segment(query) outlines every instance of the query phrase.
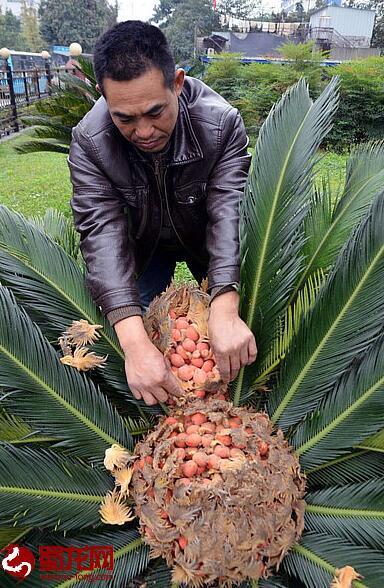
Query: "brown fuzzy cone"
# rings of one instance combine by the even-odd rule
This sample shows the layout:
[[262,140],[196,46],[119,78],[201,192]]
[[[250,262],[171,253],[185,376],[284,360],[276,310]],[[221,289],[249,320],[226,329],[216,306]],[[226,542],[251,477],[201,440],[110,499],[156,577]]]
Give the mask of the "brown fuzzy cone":
[[196,398],[196,391],[200,392],[197,397],[203,398],[207,392],[223,393],[220,389],[222,383],[209,342],[208,331],[208,322],[210,297],[206,292],[206,284],[202,284],[202,289],[191,283],[177,285],[173,282],[163,294],[152,301],[144,317],[144,325],[151,340],[154,344],[168,359],[173,373],[186,394],[184,401]]
[[268,576],[270,568],[278,566],[287,551],[299,538],[303,530],[305,477],[301,474],[298,460],[284,439],[282,431],[273,429],[273,425],[266,414],[253,412],[245,408],[235,408],[227,401],[211,398],[206,401],[197,400],[191,405],[175,409],[171,416],[162,418],[158,426],[136,449],[137,459],[134,465],[131,489],[144,538],[151,548],[151,557],[163,556],[173,569],[173,582],[186,582],[190,586],[199,586],[215,581],[221,586],[229,586],[247,578],[256,580]]

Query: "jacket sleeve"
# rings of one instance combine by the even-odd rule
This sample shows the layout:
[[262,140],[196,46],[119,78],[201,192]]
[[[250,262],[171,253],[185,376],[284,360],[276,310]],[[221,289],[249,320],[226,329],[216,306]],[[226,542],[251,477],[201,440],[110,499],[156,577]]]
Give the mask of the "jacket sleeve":
[[243,122],[239,113],[236,109],[231,108],[225,112],[226,117],[221,135],[219,139],[220,143],[218,147],[220,155],[212,172],[209,179],[207,193],[207,211],[208,215],[207,238],[207,249],[210,257],[208,273],[209,290],[218,286],[239,282],[240,278],[239,212],[239,205],[242,198],[250,164],[250,156],[247,152],[248,140]]
[[71,203],[76,228],[80,235],[80,243],[87,270],[87,285],[93,299],[105,315],[118,307],[141,305],[135,278],[135,261],[133,248],[130,243],[128,221],[124,208],[124,203],[103,172],[101,166],[97,160],[97,152],[90,137],[82,135],[81,128],[76,127],[73,132],[72,141],[68,160],[73,188],[73,195]]

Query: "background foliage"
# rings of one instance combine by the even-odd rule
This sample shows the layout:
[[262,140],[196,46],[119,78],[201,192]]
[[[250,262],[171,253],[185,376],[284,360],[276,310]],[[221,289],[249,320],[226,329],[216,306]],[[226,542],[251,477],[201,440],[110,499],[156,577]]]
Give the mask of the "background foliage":
[[281,52],[284,57],[289,55],[294,61],[289,64],[264,64],[260,63],[242,64],[236,54],[222,54],[222,58],[214,61],[208,66],[203,78],[205,82],[222,95],[240,110],[253,143],[257,134],[271,107],[288,87],[304,76],[309,84],[312,97],[316,98],[331,78],[337,74],[340,78],[340,105],[338,115],[333,128],[326,140],[326,146],[341,152],[354,144],[384,137],[384,57],[371,57],[363,60],[346,62],[336,67],[322,67],[317,53],[310,59],[303,59],[304,50],[296,46],[296,59],[290,45],[286,45]]
[[220,16],[246,19],[256,15],[260,6],[259,0],[218,0],[215,10],[212,0],[160,0],[154,9],[153,21],[161,27],[171,46],[177,62],[193,58],[197,36],[210,35],[212,31],[217,31],[228,28],[221,25]]
[[116,23],[117,17],[117,4],[111,5],[105,0],[42,0],[39,7],[40,28],[42,36],[49,43],[57,45],[68,45],[74,41],[81,44],[85,52],[91,52],[97,37],[111,26]]
[[21,33],[21,23],[19,19],[8,9],[3,13],[0,6],[0,47],[10,47],[15,50],[20,50],[24,49],[24,40]]

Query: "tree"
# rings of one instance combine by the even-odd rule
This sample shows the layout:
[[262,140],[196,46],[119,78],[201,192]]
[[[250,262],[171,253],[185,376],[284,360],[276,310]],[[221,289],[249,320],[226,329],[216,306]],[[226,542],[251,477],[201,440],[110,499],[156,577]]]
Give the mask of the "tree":
[[186,60],[193,57],[196,38],[197,36],[208,35],[214,30],[219,27],[218,15],[213,9],[213,5],[211,0],[181,0],[183,1],[173,2],[161,3],[154,15],[155,22],[159,22],[161,27],[167,38],[173,51],[176,61]]
[[7,47],[13,50],[23,50],[23,40],[21,34],[21,25],[20,21],[11,11],[7,9],[3,15],[0,7],[0,47]]
[[229,17],[244,19],[251,18],[256,15],[260,0],[218,0],[215,8],[212,0],[170,0],[160,0],[153,15],[153,21],[159,24],[163,30],[172,48],[177,61],[191,59],[194,55],[194,49],[197,36],[209,35],[214,30],[221,30],[229,28],[221,20],[228,22]]
[[72,42],[78,42],[82,45],[84,52],[92,52],[94,44],[98,36],[115,23],[117,19],[117,5],[113,6],[109,5],[107,0],[42,0],[39,9],[40,25],[42,35],[47,42],[51,44],[69,45]]
[[24,48],[26,51],[39,52],[44,48],[44,42],[40,33],[37,12],[33,5],[27,4],[26,0],[23,0],[21,7],[21,17],[20,15],[21,30],[24,43]]
[[282,56],[284,58],[292,61],[296,69],[301,72],[305,72],[307,66],[319,66],[321,61],[325,57],[324,53],[315,47],[315,41],[311,40],[305,43],[295,43],[288,41],[281,45],[277,50]]
[[255,17],[258,13],[260,9],[261,4],[260,0],[217,0],[217,9],[218,13],[223,15],[223,16],[236,18],[239,19],[250,19]]
[[178,5],[183,3],[184,0],[161,0],[155,7],[155,9],[152,20],[157,23],[161,23],[165,20],[169,18],[175,9]]

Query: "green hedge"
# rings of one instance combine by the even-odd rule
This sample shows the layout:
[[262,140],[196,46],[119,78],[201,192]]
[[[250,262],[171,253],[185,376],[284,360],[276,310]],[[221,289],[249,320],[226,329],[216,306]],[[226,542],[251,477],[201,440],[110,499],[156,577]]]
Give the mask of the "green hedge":
[[371,140],[384,138],[384,57],[371,57],[360,61],[347,62],[334,68],[328,68],[325,76],[328,81],[332,75],[340,75],[340,105],[337,120],[328,138],[330,146],[341,148],[347,148],[352,144],[364,142]]
[[299,64],[242,64],[235,54],[227,54],[220,60],[213,61],[207,68],[203,80],[240,110],[251,139],[251,144],[255,141],[258,131],[272,106],[286,89],[304,75],[308,81],[312,95],[315,99],[334,74],[340,76],[340,106],[337,119],[333,128],[327,139],[327,146],[338,151],[349,149],[351,145],[373,139],[384,138],[384,57],[373,57],[359,61],[347,62],[336,67],[322,67],[317,63]]

